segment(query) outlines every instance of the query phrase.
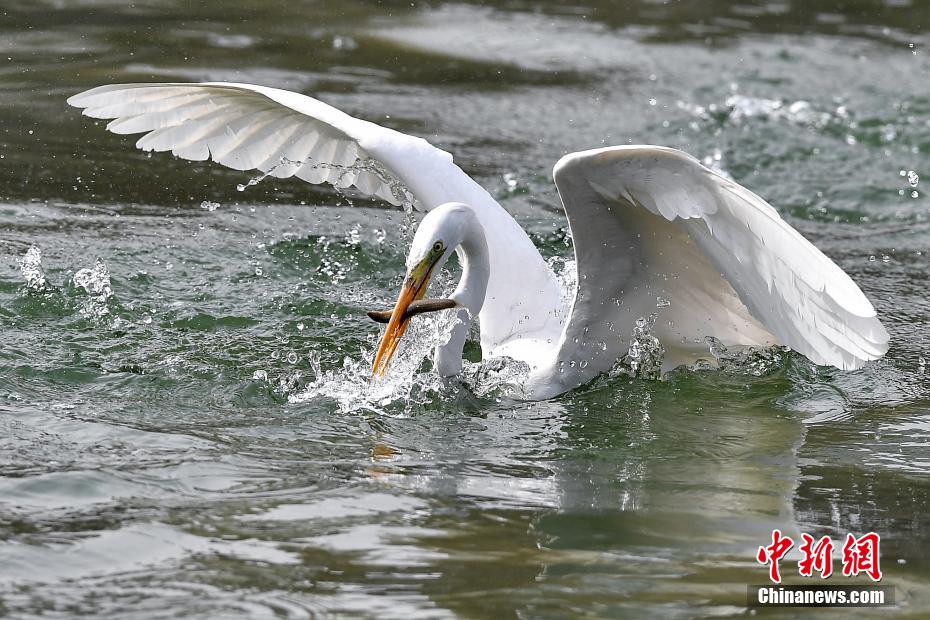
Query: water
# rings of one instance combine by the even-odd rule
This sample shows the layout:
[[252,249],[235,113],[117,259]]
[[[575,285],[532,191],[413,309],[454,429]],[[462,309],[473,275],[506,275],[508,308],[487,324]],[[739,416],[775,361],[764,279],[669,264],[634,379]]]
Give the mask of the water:
[[[839,13],[835,1],[757,4],[749,2],[602,2],[389,3],[335,2],[214,3],[7,0],[0,9],[0,315],[0,614],[13,618],[422,617],[678,617],[746,615],[745,585],[766,580],[754,557],[776,526],[792,536],[881,532],[884,582],[898,588],[895,615],[917,617],[930,613],[930,388],[927,381],[929,208],[922,188],[930,142],[930,90],[924,25],[930,10],[916,1],[860,2]],[[253,175],[134,151],[131,138],[110,135],[63,103],[73,93],[108,81],[203,80],[248,81],[310,92],[354,115],[428,138],[447,149],[515,215],[554,264],[565,264],[571,245],[548,171],[562,153],[609,144],[648,142],[681,147],[769,199],[784,216],[850,273],[873,300],[893,337],[890,355],[854,374],[819,368],[792,354],[745,358],[717,349],[726,368],[675,372],[662,382],[616,372],[551,402],[521,403],[508,386],[519,369],[480,363],[471,344],[463,382],[440,382],[412,357],[384,395],[365,391],[363,376],[378,333],[363,311],[389,306],[400,283],[408,234],[404,212],[292,180],[269,178],[239,193]]]

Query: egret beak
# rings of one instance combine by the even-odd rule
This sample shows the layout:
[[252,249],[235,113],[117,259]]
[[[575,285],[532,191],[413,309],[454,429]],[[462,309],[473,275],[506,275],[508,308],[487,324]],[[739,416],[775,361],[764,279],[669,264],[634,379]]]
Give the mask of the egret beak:
[[373,376],[383,376],[392,358],[413,314],[408,311],[411,305],[424,297],[426,292],[433,269],[441,255],[441,251],[438,256],[432,253],[411,270],[404,282],[382,338],[373,363],[372,372]]

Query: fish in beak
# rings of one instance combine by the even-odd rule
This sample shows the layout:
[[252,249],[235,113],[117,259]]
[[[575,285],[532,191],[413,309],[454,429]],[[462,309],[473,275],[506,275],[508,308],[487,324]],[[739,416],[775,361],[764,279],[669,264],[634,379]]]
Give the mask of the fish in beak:
[[374,311],[368,313],[369,317],[378,322],[388,322],[387,327],[383,335],[373,362],[372,372],[373,376],[383,376],[412,317],[417,314],[456,307],[458,303],[449,299],[423,299],[434,269],[446,249],[441,242],[436,242],[426,257],[411,270],[405,279],[394,308],[390,313]]

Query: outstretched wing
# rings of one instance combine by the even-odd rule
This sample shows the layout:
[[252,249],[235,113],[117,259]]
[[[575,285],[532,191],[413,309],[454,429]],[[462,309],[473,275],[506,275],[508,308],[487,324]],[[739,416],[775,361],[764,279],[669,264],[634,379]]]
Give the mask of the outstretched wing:
[[624,352],[636,319],[658,314],[654,334],[664,343],[672,362],[682,363],[707,350],[705,336],[717,337],[725,344],[749,345],[784,344],[819,364],[852,370],[886,353],[889,338],[870,302],[847,274],[781,218],[769,204],[745,188],[710,171],[691,156],[673,149],[649,145],[600,149],[566,155],[555,165],[554,176],[571,228],[577,261],[578,283],[572,313],[560,345],[559,359],[588,356],[601,371],[614,362],[609,355],[590,355],[608,337],[615,354]]
[[169,151],[181,158],[197,161],[210,159],[236,170],[257,170],[279,179],[294,176],[311,183],[329,183],[339,188],[355,187],[362,192],[398,205],[413,198],[404,193],[417,179],[403,178],[413,167],[405,164],[405,158],[414,160],[427,173],[437,165],[449,169],[451,156],[420,139],[354,118],[322,102],[297,93],[255,85],[228,83],[162,83],[158,84],[117,84],[98,87],[70,97],[67,103],[84,109],[85,116],[111,120],[106,129],[119,134],[146,133],[135,145],[145,151]]
[[[337,187],[353,187],[396,205],[410,202],[426,211],[447,202],[462,202],[471,207],[484,227],[492,263],[502,267],[491,272],[487,297],[481,314],[483,343],[490,348],[522,334],[544,330],[559,302],[559,288],[549,268],[518,223],[479,185],[453,163],[452,156],[419,138],[352,117],[315,99],[289,91],[253,85],[229,83],[159,83],[106,85],[72,96],[68,101],[92,118],[113,119],[107,129],[121,134],[144,133],[136,145],[146,151],[168,151],[188,160],[212,160],[238,170],[255,169],[276,177],[296,176],[311,183],[329,182]],[[519,273],[514,272],[511,265],[520,265]]]

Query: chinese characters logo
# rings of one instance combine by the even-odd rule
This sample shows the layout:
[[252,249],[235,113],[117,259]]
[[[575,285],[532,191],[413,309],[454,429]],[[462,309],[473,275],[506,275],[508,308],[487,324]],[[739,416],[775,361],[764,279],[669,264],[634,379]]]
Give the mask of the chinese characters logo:
[[[880,535],[870,532],[858,537],[848,533],[842,548],[842,574],[848,578],[864,573],[876,582],[882,579],[879,556]],[[802,556],[798,563],[798,571],[801,576],[812,577],[816,571],[823,580],[833,574],[833,561],[834,541],[828,536],[824,536],[818,540],[804,532],[799,550]],[[769,578],[774,583],[782,583],[779,562],[795,544],[792,538],[775,529],[772,533],[772,543],[766,546],[760,546],[755,558],[760,564],[769,566]]]

